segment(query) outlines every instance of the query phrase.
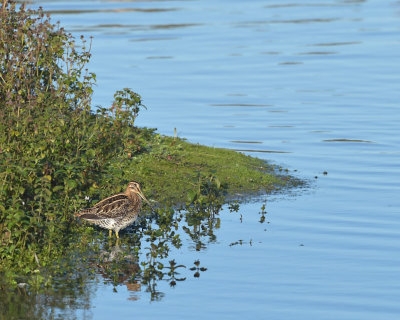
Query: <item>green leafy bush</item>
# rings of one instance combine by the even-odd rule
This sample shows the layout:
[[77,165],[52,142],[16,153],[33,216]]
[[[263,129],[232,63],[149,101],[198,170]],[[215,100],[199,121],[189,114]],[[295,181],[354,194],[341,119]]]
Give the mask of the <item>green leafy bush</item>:
[[84,197],[97,198],[101,192],[98,187],[118,161],[129,158],[143,149],[139,132],[134,126],[134,121],[143,105],[140,96],[127,88],[116,93],[113,105],[109,108],[99,108],[96,113],[91,112],[90,104],[95,75],[85,68],[90,58],[90,45],[82,36],[79,43],[62,28],[51,23],[50,18],[43,13],[42,9],[35,11],[9,4],[0,12],[0,206],[0,270],[7,263],[34,263],[34,254],[52,237],[58,237],[60,232],[70,228],[74,211],[88,204]]

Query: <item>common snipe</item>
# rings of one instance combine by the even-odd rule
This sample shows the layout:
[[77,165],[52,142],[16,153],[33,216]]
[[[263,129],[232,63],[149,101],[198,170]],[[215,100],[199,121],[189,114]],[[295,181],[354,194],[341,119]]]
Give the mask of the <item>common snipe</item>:
[[109,236],[112,237],[112,229],[116,233],[116,237],[119,238],[118,232],[133,223],[137,218],[142,205],[142,199],[149,203],[145,196],[143,194],[140,188],[140,183],[133,181],[129,183],[125,192],[114,195],[104,199],[97,203],[94,207],[82,210],[74,215],[89,222],[109,230]]

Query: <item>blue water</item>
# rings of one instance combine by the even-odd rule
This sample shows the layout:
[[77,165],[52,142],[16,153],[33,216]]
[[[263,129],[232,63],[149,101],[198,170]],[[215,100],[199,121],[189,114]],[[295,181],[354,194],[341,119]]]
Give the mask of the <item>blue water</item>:
[[181,272],[187,279],[172,289],[167,282],[159,281],[158,290],[164,294],[159,301],[150,302],[150,295],[143,287],[129,288],[123,285],[115,288],[99,279],[91,283],[90,296],[80,309],[58,311],[65,318],[110,319],[115,318],[162,319],[400,319],[400,129],[400,2],[391,0],[327,1],[301,0],[195,1],[33,1],[33,7],[41,5],[75,35],[93,36],[91,70],[98,75],[93,104],[110,105],[115,90],[129,86],[141,94],[148,109],[140,113],[136,123],[141,126],[156,127],[161,134],[172,135],[176,127],[179,136],[207,145],[240,150],[288,168],[298,177],[311,181],[309,188],[286,195],[267,197],[265,223],[260,223],[260,209],[265,200],[265,196],[241,206],[239,213],[229,213],[227,208],[220,214],[221,227],[215,231],[218,239],[197,252],[187,236],[182,247],[169,255],[190,267],[197,258],[207,269],[196,279],[188,268]]

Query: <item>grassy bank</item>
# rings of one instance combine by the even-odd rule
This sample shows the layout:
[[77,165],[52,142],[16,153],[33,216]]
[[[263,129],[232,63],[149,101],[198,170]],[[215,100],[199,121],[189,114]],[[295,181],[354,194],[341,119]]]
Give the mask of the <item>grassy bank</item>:
[[199,188],[208,182],[214,184],[220,191],[221,196],[232,198],[249,195],[260,192],[269,193],[287,186],[295,186],[300,182],[287,175],[277,175],[278,170],[264,161],[231,150],[209,147],[197,144],[193,144],[181,139],[163,136],[153,133],[147,137],[147,149],[143,153],[115,164],[114,172],[111,184],[122,190],[129,179],[140,181],[146,193],[153,200],[164,203],[173,204],[192,202],[197,194],[201,193]]

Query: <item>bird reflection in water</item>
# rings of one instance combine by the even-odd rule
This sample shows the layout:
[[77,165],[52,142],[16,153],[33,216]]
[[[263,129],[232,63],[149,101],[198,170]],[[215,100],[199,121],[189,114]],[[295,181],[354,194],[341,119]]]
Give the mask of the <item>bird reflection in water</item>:
[[125,285],[128,291],[135,293],[127,299],[135,301],[139,299],[139,297],[137,293],[141,291],[141,280],[136,278],[140,273],[140,267],[138,263],[138,258],[130,253],[123,250],[118,243],[116,245],[111,247],[108,251],[104,249],[100,251],[99,259],[97,263],[97,271],[107,282],[111,282],[114,286],[114,292],[117,292],[116,286],[121,285]]

